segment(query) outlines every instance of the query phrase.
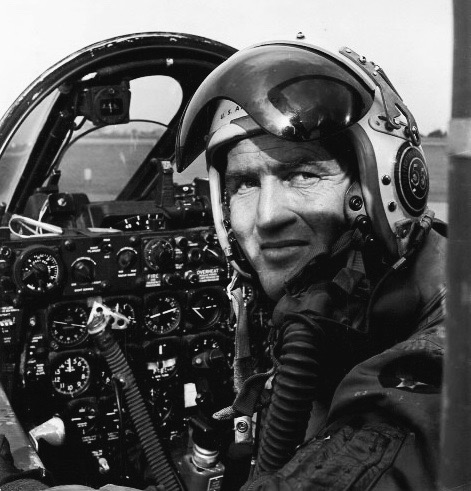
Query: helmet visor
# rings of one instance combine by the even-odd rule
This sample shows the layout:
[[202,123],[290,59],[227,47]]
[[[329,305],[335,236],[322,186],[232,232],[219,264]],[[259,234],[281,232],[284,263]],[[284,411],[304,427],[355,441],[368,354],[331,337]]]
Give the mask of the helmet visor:
[[182,171],[204,150],[218,102],[222,99],[228,99],[241,106],[263,130],[278,137],[294,141],[310,141],[334,135],[360,120],[368,111],[374,100],[374,91],[349,66],[323,52],[312,47],[279,43],[259,46],[240,51],[214,70],[199,87],[187,107],[181,121],[177,137],[176,156],[178,171]]

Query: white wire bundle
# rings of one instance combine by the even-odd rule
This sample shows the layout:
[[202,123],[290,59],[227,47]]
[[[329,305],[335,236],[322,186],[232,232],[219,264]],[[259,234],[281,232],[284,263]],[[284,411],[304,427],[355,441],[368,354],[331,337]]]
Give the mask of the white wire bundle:
[[[19,215],[15,214],[11,216],[9,223],[9,228],[11,233],[16,236],[22,238],[38,237],[39,236],[44,237],[62,235],[64,230],[60,227]],[[32,234],[24,234],[13,229],[14,224],[18,225],[23,229],[28,231]]]

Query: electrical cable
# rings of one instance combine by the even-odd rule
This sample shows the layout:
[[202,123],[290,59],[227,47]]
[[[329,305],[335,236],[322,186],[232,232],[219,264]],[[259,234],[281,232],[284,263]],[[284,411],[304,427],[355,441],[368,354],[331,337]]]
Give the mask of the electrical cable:
[[142,396],[139,390],[132,371],[125,358],[120,347],[110,332],[105,329],[107,322],[106,317],[102,314],[92,318],[88,325],[89,334],[104,357],[113,376],[117,376],[122,383],[122,388],[131,421],[133,425],[154,479],[158,486],[164,487],[165,491],[180,491],[183,487],[177,474],[165,453],[155,429]]

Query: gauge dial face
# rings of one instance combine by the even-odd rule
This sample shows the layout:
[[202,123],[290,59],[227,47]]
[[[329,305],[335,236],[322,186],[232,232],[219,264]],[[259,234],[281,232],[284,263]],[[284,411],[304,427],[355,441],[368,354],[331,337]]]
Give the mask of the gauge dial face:
[[61,345],[66,346],[74,346],[84,341],[88,336],[87,324],[88,316],[88,311],[81,305],[73,304],[59,306],[53,309],[49,315],[49,332],[52,338]]
[[177,373],[177,354],[174,347],[163,341],[158,341],[147,348],[146,357],[146,366],[151,380],[158,382],[169,380],[171,378]]
[[167,334],[177,329],[180,323],[182,315],[182,311],[180,303],[174,295],[162,293],[149,298],[147,302],[145,321],[146,328],[150,331],[156,334]]
[[54,290],[59,287],[62,281],[63,273],[63,266],[57,254],[47,247],[34,247],[25,250],[20,256],[14,267],[14,275],[16,283],[22,288],[24,288],[29,292],[35,294],[43,294]]
[[204,335],[197,338],[192,342],[190,349],[191,355],[194,357],[203,353],[206,352],[217,349],[223,351],[228,367],[232,367],[234,358],[234,353],[228,349],[224,349],[222,343],[216,338],[211,335]]
[[[133,327],[136,323],[136,314],[135,309],[132,304],[124,300],[117,299],[112,301],[106,302],[107,306],[112,310],[123,315],[128,318],[129,322],[129,327]],[[126,329],[127,327],[125,323],[119,320],[113,325],[113,329]]]
[[220,319],[223,311],[223,300],[218,292],[211,290],[196,291],[192,296],[189,307],[189,317],[192,323],[199,328],[212,326]]
[[165,222],[164,215],[161,213],[150,213],[152,214],[136,215],[136,216],[127,218],[119,222],[114,226],[119,229],[128,231],[147,230],[159,230],[164,228]]
[[200,337],[194,340],[191,346],[191,351],[194,356],[208,350],[215,349],[219,349],[220,345],[219,341],[211,336],[206,336],[204,337]]
[[53,368],[53,376],[52,381],[53,389],[59,394],[71,397],[75,397],[85,392],[91,384],[91,368],[89,363],[85,357],[80,355],[68,355],[67,357],[61,358]]
[[96,403],[89,399],[80,399],[82,400],[72,401],[74,404],[69,407],[69,417],[71,423],[83,440],[87,443],[92,440],[95,433],[98,411]]

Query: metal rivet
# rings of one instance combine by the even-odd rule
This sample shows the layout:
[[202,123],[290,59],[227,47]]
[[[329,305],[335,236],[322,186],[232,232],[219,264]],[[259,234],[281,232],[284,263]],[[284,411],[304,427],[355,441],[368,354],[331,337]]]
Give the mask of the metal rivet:
[[360,63],[362,64],[366,64],[366,60],[367,61],[365,56],[361,56],[359,59]]
[[358,211],[362,208],[363,204],[363,201],[361,197],[359,196],[352,196],[349,201],[349,205],[350,209],[354,211]]
[[390,212],[394,212],[397,208],[397,203],[394,201],[390,201],[388,204],[388,209]]
[[391,176],[387,175],[383,175],[382,178],[382,183],[385,185],[389,185],[391,182]]
[[248,425],[247,422],[243,421],[239,421],[236,426],[236,430],[241,433],[245,433],[248,429]]
[[345,50],[347,53],[351,53],[352,52],[350,48],[346,48]]
[[378,75],[376,71],[374,71],[373,74],[373,76],[377,77],[376,76]]

